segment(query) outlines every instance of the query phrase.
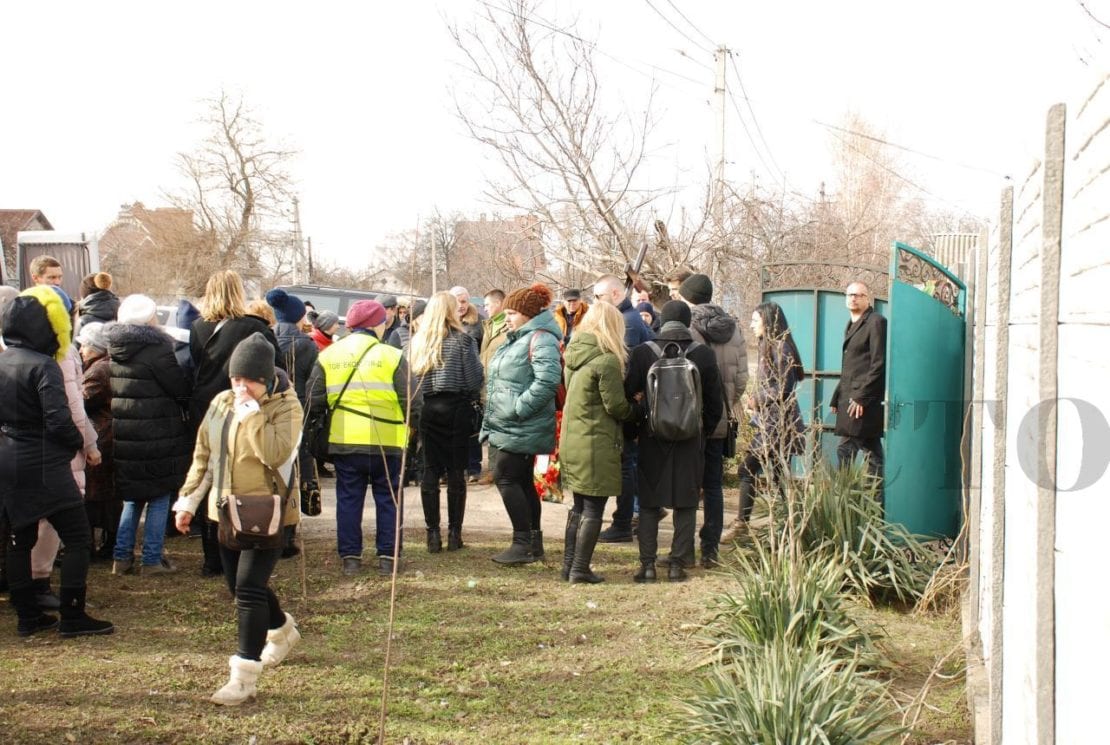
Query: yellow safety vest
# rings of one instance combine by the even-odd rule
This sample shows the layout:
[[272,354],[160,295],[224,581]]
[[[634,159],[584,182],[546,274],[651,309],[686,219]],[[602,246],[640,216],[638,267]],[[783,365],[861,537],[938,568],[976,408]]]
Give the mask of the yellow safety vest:
[[[404,421],[404,402],[399,401],[394,386],[394,374],[401,360],[402,352],[368,334],[354,333],[329,346],[319,354],[318,361],[324,372],[328,405],[334,407],[328,441],[335,445],[380,446],[404,449],[407,443],[407,427]],[[336,400],[349,377],[351,378],[337,406]],[[358,367],[352,378],[351,373],[357,363]]]

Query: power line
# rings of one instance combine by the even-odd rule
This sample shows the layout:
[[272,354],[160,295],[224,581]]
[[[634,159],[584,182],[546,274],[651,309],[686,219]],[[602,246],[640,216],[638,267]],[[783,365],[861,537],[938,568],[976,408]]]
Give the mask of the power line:
[[950,201],[932,192],[872,157],[870,154],[852,144],[850,141],[834,133],[833,136],[847,147],[862,156],[873,164],[897,178],[913,188],[934,199],[957,209],[969,215],[973,214],[965,207]]
[[712,54],[712,50],[703,46],[683,31],[676,25],[665,15],[649,0],[644,1],[659,17],[684,38],[697,48],[708,54]]
[[706,64],[697,60],[684,50],[675,47],[674,51],[681,56],[692,63],[710,72],[714,72],[713,68]]
[[700,28],[691,21],[672,0],[667,0],[667,2],[690,27],[707,41],[711,46],[715,46],[716,42],[699,29]]
[[736,77],[740,90],[751,116],[753,124],[767,154],[778,173],[785,178],[780,167],[778,165],[764,136],[745,88],[737,65],[735,61],[735,56],[729,53],[729,57],[735,77]]
[[[534,14],[520,16],[523,20],[555,33],[565,36],[585,45],[605,57],[637,73],[654,80],[654,77],[643,71],[603,50],[594,42],[564,29],[558,27]],[[657,71],[694,84],[701,88],[705,88],[705,82],[641,60],[637,60],[638,63]],[[486,0],[480,0],[481,4],[492,10],[511,15],[515,15],[514,11],[491,3]]]
[[986,173],[1003,179],[1005,175],[986,168],[950,160],[889,141],[867,133],[856,131],[833,125],[814,119],[814,123],[833,131],[869,140],[885,146],[891,147],[946,164],[970,170]]
[[756,143],[746,123],[736,98],[731,91],[726,88],[727,94],[732,103],[745,134],[753,149],[753,151],[771,178],[781,185],[783,183],[768,164]]

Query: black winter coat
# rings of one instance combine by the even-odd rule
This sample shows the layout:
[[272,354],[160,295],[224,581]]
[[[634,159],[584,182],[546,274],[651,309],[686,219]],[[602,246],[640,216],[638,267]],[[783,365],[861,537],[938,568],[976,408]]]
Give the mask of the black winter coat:
[[285,363],[273,332],[263,319],[249,315],[229,320],[216,332],[218,322],[201,319],[192,324],[190,340],[190,350],[195,372],[190,409],[190,420],[194,431],[200,425],[211,401],[219,393],[230,388],[228,365],[231,354],[239,343],[256,332],[261,332],[274,347],[276,365],[285,370]]
[[[882,436],[884,427],[883,404],[885,397],[885,373],[887,320],[869,307],[858,321],[847,325],[843,345],[843,355],[840,381],[833,393],[829,405],[837,409],[835,433],[842,436],[872,438]],[[859,402],[864,408],[863,417],[856,419],[848,416],[848,406],[851,401]]]
[[176,493],[184,481],[191,462],[192,438],[186,415],[189,387],[173,352],[173,340],[158,327],[115,323],[106,330],[110,360],[116,496],[120,500],[142,502],[160,496]]
[[[713,432],[723,414],[723,398],[720,377],[715,354],[707,345],[697,344],[686,356],[698,368],[702,390],[702,436],[678,443],[657,440],[649,434],[646,427],[641,427],[639,433],[638,478],[638,494],[641,507],[655,508],[662,507],[693,508],[698,507],[704,468],[705,433]],[[631,351],[625,381],[626,396],[630,401],[637,394],[646,392],[648,371],[658,357],[648,344],[644,344]],[[685,351],[694,342],[688,329],[670,329],[664,326],[656,341],[664,350],[667,342],[674,341]],[[647,404],[642,400],[638,405],[642,419]]]
[[96,322],[108,323],[116,320],[120,303],[119,298],[109,290],[98,290],[84,297],[79,304],[79,315],[77,325],[78,330],[87,323]]
[[58,342],[42,305],[33,297],[21,296],[11,301],[3,318],[4,338],[8,349],[0,353],[0,502],[13,528],[17,530],[36,523],[39,519],[83,503],[70,467],[70,462],[83,445],[83,438],[73,421],[66,396],[62,372],[54,356],[58,349]]
[[299,402],[304,406],[306,402],[305,396],[309,379],[313,371],[319,352],[314,341],[299,329],[296,323],[278,322],[275,331],[276,338],[283,360],[285,369],[290,377]]

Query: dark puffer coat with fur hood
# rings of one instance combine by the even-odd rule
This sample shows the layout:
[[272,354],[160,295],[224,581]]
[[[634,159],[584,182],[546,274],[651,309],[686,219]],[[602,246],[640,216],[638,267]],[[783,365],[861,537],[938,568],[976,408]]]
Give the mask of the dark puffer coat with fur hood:
[[176,359],[173,340],[158,327],[128,324],[110,324],[105,330],[110,360],[116,497],[123,500],[141,502],[164,495],[175,495],[183,483],[191,461],[192,434],[186,419],[189,403],[189,385]]

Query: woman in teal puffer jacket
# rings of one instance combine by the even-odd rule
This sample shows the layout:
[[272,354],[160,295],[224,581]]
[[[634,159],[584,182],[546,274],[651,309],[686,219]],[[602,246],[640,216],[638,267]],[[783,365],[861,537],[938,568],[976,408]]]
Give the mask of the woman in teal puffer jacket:
[[538,283],[508,294],[504,303],[508,331],[504,343],[497,350],[487,370],[487,403],[480,439],[489,442],[494,481],[501,495],[513,527],[513,539],[509,549],[491,558],[503,565],[518,565],[535,561],[543,556],[542,533],[540,529],[541,504],[534,486],[533,473],[536,454],[553,452],[555,445],[555,395],[562,376],[559,342],[561,332],[548,309],[554,295],[547,287]]

